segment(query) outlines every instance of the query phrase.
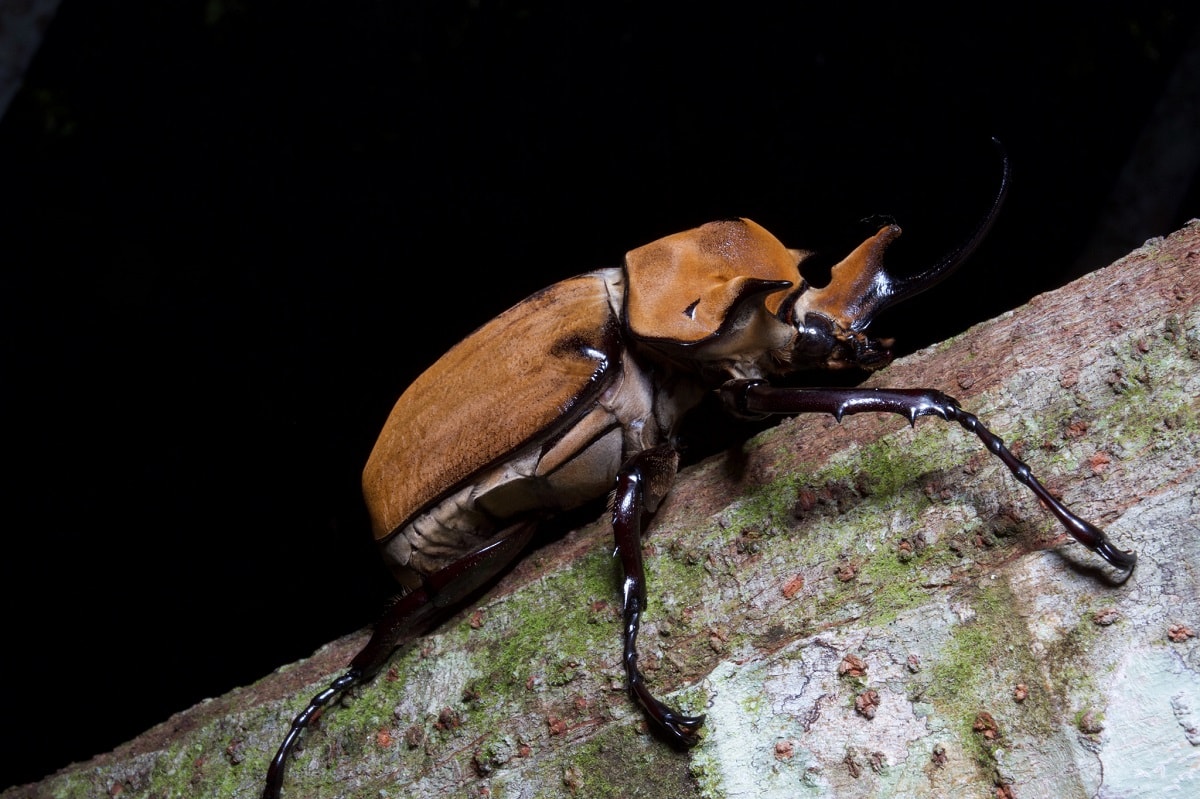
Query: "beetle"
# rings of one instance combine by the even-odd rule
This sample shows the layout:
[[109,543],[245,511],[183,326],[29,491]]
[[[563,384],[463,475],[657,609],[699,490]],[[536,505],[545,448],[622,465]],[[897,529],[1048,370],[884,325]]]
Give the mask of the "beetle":
[[951,397],[934,389],[776,387],[767,380],[809,369],[881,369],[893,359],[890,341],[866,335],[879,312],[942,281],[973,253],[996,219],[1012,180],[1009,160],[1002,154],[1002,180],[987,213],[965,242],[915,277],[896,277],[885,268],[884,253],[902,232],[896,224],[884,225],[835,266],[823,288],[810,285],[802,275],[809,253],[789,248],[748,218],[718,220],[629,250],[622,265],[573,276],[537,292],[477,329],[421,374],[397,400],[364,467],[363,488],[374,536],[401,589],[347,669],[297,715],[269,767],[263,799],[278,799],[288,758],[300,736],[331,700],[377,674],[394,650],[501,573],[529,544],[538,522],[608,495],[616,552],[622,572],[623,662],[629,691],[654,729],[682,748],[696,745],[705,716],[686,716],[653,696],[638,666],[637,637],[647,598],[641,541],[643,528],[673,483],[680,459],[675,437],[682,419],[712,391],[734,416],[745,418],[801,414],[896,413],[910,420],[933,415],[971,431],[1034,493],[1074,538],[1118,569],[1132,572],[1137,555],[1116,548],[1099,528],[1078,517],[1049,492],[996,435]]

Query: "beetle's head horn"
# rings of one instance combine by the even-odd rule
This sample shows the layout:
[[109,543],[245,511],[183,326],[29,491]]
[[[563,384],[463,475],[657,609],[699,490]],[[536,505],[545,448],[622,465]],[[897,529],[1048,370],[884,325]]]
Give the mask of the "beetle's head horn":
[[832,269],[829,283],[821,288],[808,288],[800,292],[791,311],[793,323],[799,332],[794,351],[795,366],[814,365],[830,368],[853,366],[869,369],[878,369],[891,361],[890,340],[868,338],[864,332],[881,312],[892,305],[927,290],[952,274],[978,246],[995,221],[1008,190],[1011,169],[1001,147],[1003,166],[1001,185],[988,212],[967,240],[928,269],[910,277],[897,277],[888,271],[884,262],[884,251],[900,236],[901,228],[894,224],[883,227]]

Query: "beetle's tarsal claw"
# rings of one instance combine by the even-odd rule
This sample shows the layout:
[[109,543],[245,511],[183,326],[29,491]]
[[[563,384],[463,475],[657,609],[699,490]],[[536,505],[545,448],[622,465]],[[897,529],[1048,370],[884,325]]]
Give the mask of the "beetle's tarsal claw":
[[1132,551],[1119,550],[1105,537],[1096,547],[1096,552],[1114,567],[1131,574],[1137,564],[1137,554]]
[[686,748],[693,747],[700,742],[699,732],[704,723],[706,716],[685,716],[656,698],[648,691],[640,674],[635,670],[631,683],[631,692],[646,712],[647,720],[655,726],[676,745]]
[[670,728],[681,745],[689,748],[693,747],[699,743],[699,732],[707,716],[702,715],[697,717],[684,716],[669,720]]
[[1118,549],[1101,529],[1087,521],[1074,516],[1068,512],[1068,517],[1064,523],[1071,534],[1080,542],[1099,555],[1112,566],[1123,571],[1132,572],[1137,563],[1137,556],[1135,552]]
[[663,705],[663,713],[660,721],[663,729],[677,745],[686,748],[691,748],[697,745],[700,740],[699,732],[704,723],[706,716],[702,715],[694,717],[681,715]]

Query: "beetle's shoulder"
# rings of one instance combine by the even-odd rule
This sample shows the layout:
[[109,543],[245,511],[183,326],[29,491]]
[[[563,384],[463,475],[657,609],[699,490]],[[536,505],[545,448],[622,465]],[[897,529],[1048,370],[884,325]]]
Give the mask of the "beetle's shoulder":
[[474,331],[419,376],[396,402],[363,472],[363,488],[377,540],[389,535],[420,510],[489,465],[499,461],[535,439],[550,435],[588,406],[616,374],[621,352],[619,317],[620,269],[590,272],[554,284],[535,293]]
[[735,316],[738,306],[756,297],[767,313],[776,315],[787,293],[800,285],[798,262],[803,253],[785,247],[775,236],[752,220],[741,218],[713,222],[656,240],[626,253],[625,268],[629,281],[625,311],[627,325],[639,338],[691,345],[720,335]]

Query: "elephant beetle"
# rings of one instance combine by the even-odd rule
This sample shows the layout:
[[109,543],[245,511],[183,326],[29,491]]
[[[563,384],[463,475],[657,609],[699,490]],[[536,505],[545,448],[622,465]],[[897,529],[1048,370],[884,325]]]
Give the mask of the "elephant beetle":
[[263,798],[278,799],[288,758],[299,737],[332,699],[375,676],[394,651],[504,570],[527,546],[539,521],[609,495],[615,550],[622,571],[623,659],[628,689],[653,728],[681,747],[695,746],[704,717],[683,715],[653,696],[638,666],[637,637],[647,598],[641,541],[643,527],[672,485],[680,459],[674,438],[681,420],[712,391],[735,417],[756,418],[773,415],[895,413],[910,420],[932,415],[968,429],[1034,493],[1074,538],[1118,569],[1133,570],[1137,555],[1116,548],[1101,530],[1080,518],[1053,496],[999,438],[952,398],[934,389],[774,387],[767,379],[809,369],[879,369],[892,361],[891,343],[865,334],[879,312],[944,280],[973,252],[999,213],[1011,179],[1008,157],[1004,155],[1001,181],[988,212],[965,242],[920,274],[902,278],[887,271],[883,256],[902,231],[886,224],[832,268],[827,285],[817,288],[802,277],[809,254],[783,245],[764,228],[745,218],[718,220],[628,251],[622,265],[573,276],[539,291],[478,328],[421,374],[396,401],[364,468],[363,489],[375,537],[402,590],[380,618],[368,642],[341,674],[298,715],[269,766]]

